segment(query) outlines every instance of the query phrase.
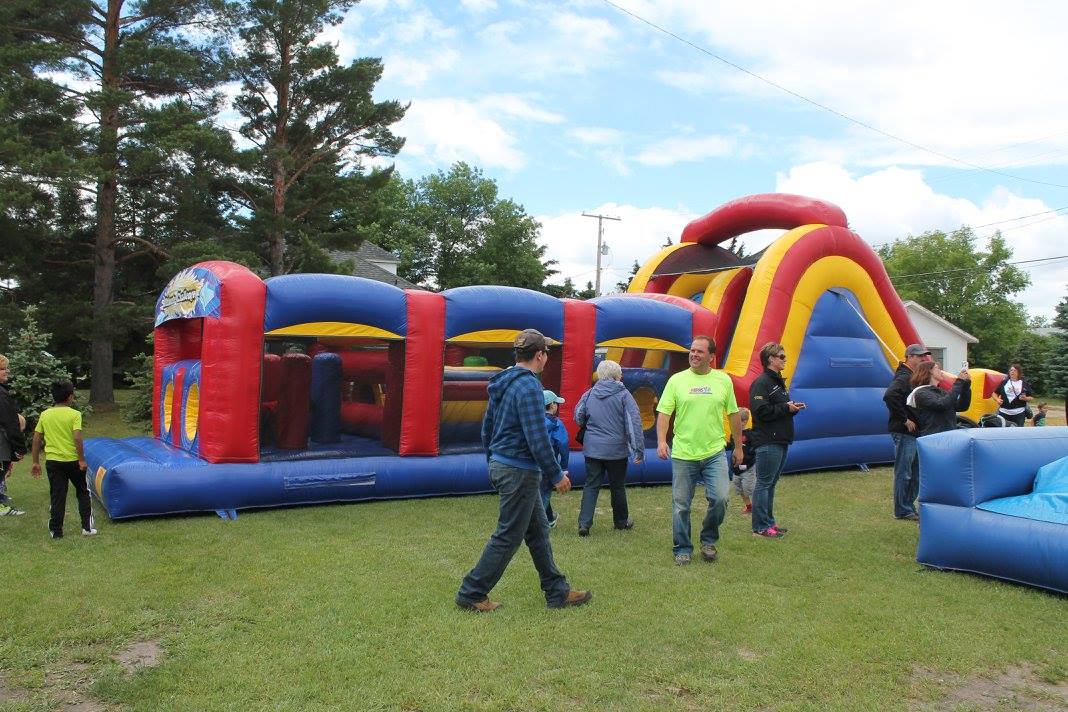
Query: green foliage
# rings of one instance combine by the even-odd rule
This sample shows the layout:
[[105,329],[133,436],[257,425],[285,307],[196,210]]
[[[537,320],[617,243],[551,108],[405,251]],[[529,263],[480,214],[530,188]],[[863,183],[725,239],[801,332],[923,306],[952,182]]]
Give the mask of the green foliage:
[[1051,338],[1050,350],[1043,373],[1044,389],[1042,393],[1060,398],[1068,398],[1068,335],[1061,334]]
[[135,359],[135,366],[125,372],[125,378],[132,391],[129,399],[122,409],[122,417],[127,423],[144,425],[151,422],[154,393],[154,368],[152,350],[154,343],[154,333],[150,332],[146,340],[149,347],[149,353],[139,353]]
[[1028,320],[1024,307],[1010,298],[1028,286],[1030,279],[1025,272],[1009,264],[1012,252],[999,232],[992,236],[986,250],[978,249],[976,237],[970,228],[962,228],[949,234],[936,231],[906,238],[881,247],[879,253],[902,300],[913,300],[979,339],[979,343],[970,347],[971,361],[978,366],[1003,370],[1016,358],[1016,351]]
[[21,413],[27,418],[28,423],[32,425],[43,410],[53,405],[51,387],[54,382],[71,379],[71,375],[49,350],[51,335],[40,330],[37,319],[38,309],[35,305],[22,309],[23,326],[10,341],[8,357],[10,362],[11,377],[8,386],[9,391],[18,405]]
[[401,255],[402,261],[397,273],[413,282],[430,285],[440,289],[477,284],[500,284],[542,290],[547,277],[555,273],[552,261],[544,259],[546,247],[537,243],[540,226],[517,202],[499,197],[497,182],[484,176],[481,170],[461,162],[453,165],[448,172],[440,171],[416,181],[399,182],[389,190],[395,204],[391,213],[384,210],[380,213],[389,216],[390,224],[378,226],[379,245]]
[[627,292],[631,282],[641,268],[639,262],[635,260],[629,273],[628,277],[616,283],[616,291],[621,292]]
[[1022,338],[1016,351],[1016,359],[1020,364],[1027,380],[1036,394],[1049,394],[1047,378],[1050,360],[1056,347],[1056,338],[1051,336],[1040,336],[1029,333]]
[[1051,326],[1067,331],[1068,333],[1068,295],[1060,301],[1056,307],[1056,313]]
[[230,20],[243,48],[235,63],[242,88],[233,106],[245,120],[240,133],[255,146],[241,153],[240,171],[231,192],[248,214],[240,219],[255,241],[270,275],[311,270],[323,261],[325,248],[357,247],[360,238],[351,221],[344,218],[345,208],[383,186],[390,178],[390,170],[363,172],[366,159],[395,155],[404,143],[388,129],[404,115],[405,108],[395,101],[374,102],[373,91],[383,71],[379,58],[359,58],[344,67],[332,44],[316,41],[326,27],[337,25],[356,0],[249,0],[233,7]]

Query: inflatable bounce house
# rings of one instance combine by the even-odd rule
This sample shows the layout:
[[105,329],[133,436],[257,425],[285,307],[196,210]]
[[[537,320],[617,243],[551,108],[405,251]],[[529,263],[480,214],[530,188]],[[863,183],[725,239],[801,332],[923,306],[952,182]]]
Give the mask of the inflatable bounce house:
[[[782,341],[791,356],[786,373],[794,397],[807,403],[786,468],[793,471],[888,462],[894,459],[881,396],[906,345],[919,339],[876,253],[848,227],[842,210],[825,202],[791,195],[761,195],[737,200],[687,225],[678,244],[667,247],[641,267],[627,293],[577,301],[505,286],[471,286],[431,293],[348,276],[297,274],[263,280],[241,266],[224,262],[204,262],[176,274],[158,299],[155,320],[153,437],[89,440],[86,447],[91,489],[114,518],[212,510],[230,518],[243,508],[491,491],[480,433],[490,376],[513,363],[511,342],[520,329],[537,328],[556,345],[542,383],[566,398],[560,414],[573,435],[572,407],[591,384],[597,360],[607,355],[624,366],[624,381],[641,407],[648,451],[644,464],[628,468],[630,483],[670,482],[670,463],[655,456],[655,406],[668,376],[687,367],[688,343],[699,333],[715,337],[717,361],[732,377],[740,404],[747,403],[749,385],[760,372],[758,350],[767,341]],[[787,232],[754,258],[741,259],[718,245],[744,233],[771,227]],[[995,373],[973,370],[972,420],[993,407],[989,395],[1000,380]],[[583,459],[575,441],[569,470],[577,486],[584,482]]]

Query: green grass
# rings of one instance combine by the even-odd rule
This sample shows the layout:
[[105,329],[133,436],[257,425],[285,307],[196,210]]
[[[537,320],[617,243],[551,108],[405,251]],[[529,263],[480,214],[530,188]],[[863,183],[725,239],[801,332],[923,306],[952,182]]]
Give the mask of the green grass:
[[[575,528],[580,492],[553,497],[563,523],[552,535],[557,561],[575,586],[596,592],[591,606],[574,610],[546,611],[530,558],[522,548],[493,595],[506,606],[487,617],[459,611],[453,605],[455,590],[495,523],[497,498],[480,496],[242,512],[235,523],[204,515],[111,523],[98,508],[100,536],[47,539],[47,484],[29,479],[26,461],[18,466],[8,488],[28,514],[0,520],[0,545],[4,554],[0,688],[23,691],[21,700],[0,701],[0,709],[51,710],[70,689],[105,706],[132,710],[335,709],[383,710],[700,709],[896,709],[941,698],[940,676],[989,675],[1010,665],[1026,665],[1049,684],[1063,682],[1068,674],[1068,599],[976,576],[922,570],[915,562],[916,527],[890,518],[890,470],[817,473],[786,477],[779,486],[776,514],[792,531],[781,542],[752,538],[737,501],[732,501],[717,563],[674,567],[670,549],[670,499],[667,487],[634,488],[629,493],[635,530],[614,532],[609,513],[599,512],[591,538],[578,539]],[[126,674],[112,658],[123,647],[138,640],[158,640],[166,652],[158,666]],[[87,437],[131,433],[115,412],[97,412],[86,423]]]

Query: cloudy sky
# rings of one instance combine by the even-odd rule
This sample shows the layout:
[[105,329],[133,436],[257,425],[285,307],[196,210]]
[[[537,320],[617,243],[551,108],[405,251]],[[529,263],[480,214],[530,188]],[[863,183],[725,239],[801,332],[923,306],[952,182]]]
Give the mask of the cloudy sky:
[[[1000,228],[1020,261],[1068,254],[1068,45],[1063,41],[1068,5],[1044,2],[781,2],[742,3],[713,0],[365,0],[325,34],[344,58],[382,56],[386,70],[376,95],[412,104],[398,131],[408,141],[396,165],[405,177],[420,177],[462,159],[480,167],[543,224],[542,237],[564,275],[582,284],[594,277],[596,223],[581,212],[611,214],[623,221],[606,223],[607,289],[679,232],[686,222],[740,195],[780,191],[819,197],[841,205],[856,232],[874,245],[923,231],[972,225],[982,237]],[[1068,289],[1068,259],[1025,266],[1034,284],[1021,298],[1032,313],[1049,315]],[[763,248],[773,236],[761,232],[744,240],[751,252]]]

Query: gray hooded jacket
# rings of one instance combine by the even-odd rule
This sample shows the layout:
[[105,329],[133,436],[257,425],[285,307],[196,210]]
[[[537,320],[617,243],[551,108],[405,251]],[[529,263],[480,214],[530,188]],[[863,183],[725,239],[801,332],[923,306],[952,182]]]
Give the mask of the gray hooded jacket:
[[604,379],[599,381],[582,396],[576,408],[575,420],[578,425],[587,425],[583,446],[583,454],[588,457],[607,460],[643,458],[645,450],[640,411],[635,400],[622,382],[611,379]]

